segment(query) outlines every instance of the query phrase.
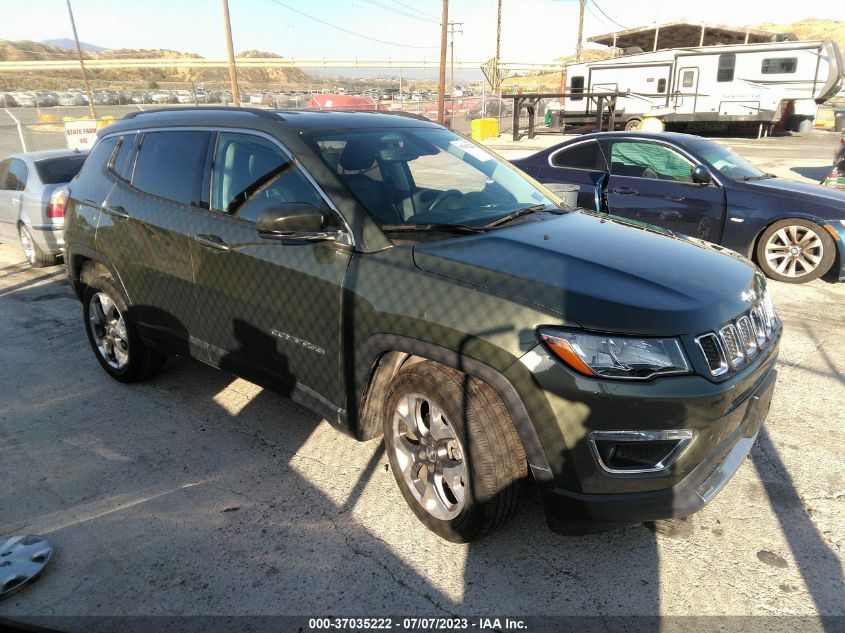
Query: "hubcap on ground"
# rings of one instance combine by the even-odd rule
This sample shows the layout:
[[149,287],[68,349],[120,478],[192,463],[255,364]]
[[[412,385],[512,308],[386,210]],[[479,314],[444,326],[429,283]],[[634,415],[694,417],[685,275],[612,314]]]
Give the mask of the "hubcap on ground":
[[781,228],[769,237],[765,246],[765,255],[768,265],[778,274],[792,278],[800,277],[811,273],[819,266],[824,254],[824,245],[819,235],[810,228],[799,225],[793,225]]
[[129,361],[129,348],[127,332],[123,316],[111,298],[103,292],[98,292],[91,297],[89,305],[89,327],[99,353],[109,366],[115,369],[122,369]]
[[33,244],[27,229],[22,226],[19,233],[21,245],[26,259],[30,264],[34,263],[34,251]]
[[400,400],[393,414],[393,442],[396,459],[403,478],[417,500],[430,515],[442,520],[449,520],[459,515],[465,505],[467,480],[467,473],[463,448],[451,424],[439,406],[426,396],[412,392]]

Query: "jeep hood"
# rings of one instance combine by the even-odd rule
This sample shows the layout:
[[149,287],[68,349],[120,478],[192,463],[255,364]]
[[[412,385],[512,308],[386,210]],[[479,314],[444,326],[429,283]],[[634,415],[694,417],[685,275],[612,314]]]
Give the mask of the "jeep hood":
[[415,245],[414,262],[423,271],[455,279],[525,302],[529,302],[560,314],[564,320],[592,330],[656,335],[697,334],[713,328],[747,309],[746,291],[762,292],[766,282],[751,262],[727,249],[651,227],[633,224],[587,212],[572,213],[442,242]]

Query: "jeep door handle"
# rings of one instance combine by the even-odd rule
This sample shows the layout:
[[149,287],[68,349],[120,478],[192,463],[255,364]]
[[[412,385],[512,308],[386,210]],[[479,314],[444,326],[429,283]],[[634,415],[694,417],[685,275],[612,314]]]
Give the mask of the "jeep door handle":
[[121,206],[118,205],[114,206],[103,206],[102,210],[109,215],[116,217],[123,218],[128,218],[130,217],[127,211]]
[[611,189],[611,193],[622,195],[633,195],[637,194],[637,191],[629,187],[616,187]]
[[217,235],[204,235],[200,234],[195,236],[197,243],[205,247],[224,251],[229,250],[229,246],[222,238]]

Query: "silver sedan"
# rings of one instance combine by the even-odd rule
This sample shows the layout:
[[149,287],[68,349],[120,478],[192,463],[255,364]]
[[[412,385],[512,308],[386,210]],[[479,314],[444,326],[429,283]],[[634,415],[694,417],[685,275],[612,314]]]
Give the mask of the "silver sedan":
[[19,242],[29,263],[35,267],[53,265],[63,250],[64,203],[66,198],[66,185],[79,171],[88,153],[71,150],[53,150],[12,155],[0,161],[0,239],[6,243]]

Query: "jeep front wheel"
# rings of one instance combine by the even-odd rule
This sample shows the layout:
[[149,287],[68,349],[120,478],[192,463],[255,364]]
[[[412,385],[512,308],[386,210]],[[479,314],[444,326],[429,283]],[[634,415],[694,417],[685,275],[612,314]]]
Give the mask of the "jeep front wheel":
[[453,369],[428,361],[422,361],[400,370],[388,392],[384,422],[384,436],[390,464],[403,496],[417,517],[430,529],[445,539],[455,542],[468,542],[492,531],[512,516],[517,509],[527,474],[527,461],[522,445],[505,407],[498,395],[486,384]]

